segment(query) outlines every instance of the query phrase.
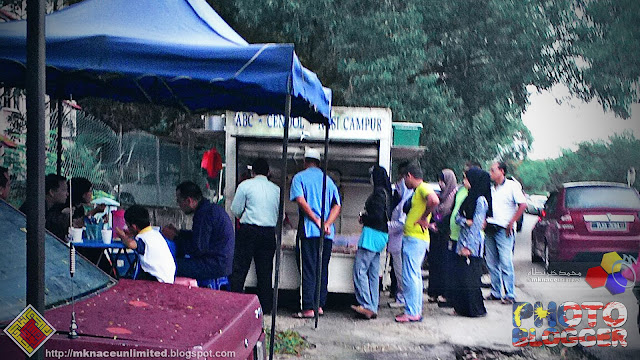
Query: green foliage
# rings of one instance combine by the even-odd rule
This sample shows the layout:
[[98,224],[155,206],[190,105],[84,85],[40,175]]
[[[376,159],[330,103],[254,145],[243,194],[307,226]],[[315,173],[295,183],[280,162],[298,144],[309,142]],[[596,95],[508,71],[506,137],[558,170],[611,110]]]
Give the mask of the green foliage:
[[486,161],[496,156],[517,137],[523,141],[522,152],[526,153],[532,136],[522,123],[520,116],[527,104],[526,85],[533,83],[544,89],[552,84],[546,64],[552,62],[552,54],[545,52],[556,40],[552,32],[553,22],[545,13],[551,6],[545,1],[479,1],[463,0],[448,2],[419,0],[339,2],[335,1],[274,1],[236,0],[231,3],[210,1],[226,20],[251,42],[294,42],[303,63],[318,73],[323,82],[332,88],[336,105],[391,107],[395,121],[422,122],[424,131],[420,143],[427,147],[428,157],[423,164],[430,178],[444,167],[460,168],[466,160]]
[[[518,162],[525,157],[532,139],[520,117],[528,104],[527,84],[540,89],[548,89],[558,83],[566,84],[573,94],[585,100],[598,99],[605,109],[629,118],[631,102],[638,101],[640,42],[640,3],[636,0],[463,0],[447,1],[425,0],[361,0],[356,2],[328,0],[207,0],[229,24],[251,43],[292,42],[303,64],[317,73],[327,87],[333,88],[333,105],[390,107],[395,120],[423,123],[421,144],[427,147],[427,158],[422,162],[430,179],[443,167],[459,169],[466,160],[485,162],[497,157]],[[178,135],[181,129],[199,124],[199,119],[172,109],[86,99],[80,105],[117,131],[121,125],[125,131],[135,128],[163,135]],[[12,0],[0,0],[2,4],[20,2]],[[78,2],[65,0],[65,4]]]
[[[610,137],[608,142],[597,141],[593,142],[583,142],[575,152],[564,150],[562,156],[556,159],[548,160],[525,160],[517,169],[515,174],[520,179],[526,191],[531,192],[547,192],[552,190],[560,184],[567,182],[580,181],[604,181],[626,183],[627,170],[632,167],[640,170],[640,140],[635,138],[631,133],[626,132],[621,135],[615,135]],[[634,186],[640,189],[640,184],[636,182]]]
[[576,29],[575,51],[586,64],[581,72],[581,77],[570,82],[575,93],[585,100],[598,99],[603,105],[604,109],[613,111],[624,118],[630,117],[630,107],[632,103],[639,101],[638,89],[640,77],[640,67],[637,60],[640,56],[640,3],[636,0],[582,0],[578,2],[585,21],[580,22]]
[[63,174],[70,174],[74,177],[84,177],[95,184],[103,184],[106,172],[103,168],[100,158],[100,150],[95,150],[82,142],[82,137],[78,137],[75,143],[69,148],[65,150],[63,155],[64,159]]
[[86,98],[78,101],[85,112],[107,124],[110,128],[117,132],[122,128],[123,133],[137,129],[140,129],[156,135],[176,135],[177,130],[181,128],[190,128],[201,127],[202,121],[198,115],[189,114],[182,110],[153,104],[122,103],[110,99],[90,98]]
[[[275,338],[274,351],[275,354],[287,354],[300,356],[305,349],[313,347],[304,337],[302,337],[296,332],[290,329],[288,330],[276,332]],[[270,343],[270,328],[265,328],[266,337],[266,341],[265,343],[266,349],[269,349]]]
[[428,158],[423,163],[430,178],[442,167],[460,168],[466,160],[487,161],[496,157],[518,160],[525,158],[532,136],[522,123],[521,115],[528,105],[526,85],[547,89],[558,83],[567,84],[573,93],[584,99],[598,98],[605,108],[627,117],[630,101],[638,98],[631,85],[637,85],[639,69],[637,63],[640,31],[639,2],[632,0],[564,0],[476,1],[472,0],[440,1],[431,0],[337,1],[246,0],[220,1],[208,0],[227,22],[250,42],[293,42],[303,64],[319,74],[320,79],[333,90],[333,105],[391,107],[395,121],[422,122],[421,144],[427,147]]
[[[12,189],[9,202],[18,208],[21,204],[26,194],[25,190],[26,186],[26,173],[27,169],[26,160],[26,133],[20,133],[10,132],[10,138],[18,144],[15,149],[9,148],[5,148],[3,159],[4,166],[8,168],[13,180]],[[56,131],[49,131],[49,139],[45,153],[45,173],[54,173],[56,170],[56,160],[55,145]]]

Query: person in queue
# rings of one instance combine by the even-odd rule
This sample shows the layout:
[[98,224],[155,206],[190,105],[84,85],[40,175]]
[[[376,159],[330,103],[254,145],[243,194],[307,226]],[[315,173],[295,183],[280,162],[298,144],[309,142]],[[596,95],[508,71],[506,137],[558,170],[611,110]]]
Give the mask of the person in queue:
[[446,285],[450,280],[451,270],[450,266],[453,260],[453,252],[448,250],[450,231],[450,220],[457,190],[457,180],[454,172],[450,169],[444,169],[438,174],[439,185],[442,190],[438,196],[440,203],[434,210],[433,215],[433,220],[430,224],[429,267],[429,281],[427,293],[429,302],[437,302],[440,307],[448,307],[446,295]]
[[482,265],[482,261],[484,246],[483,228],[487,217],[492,215],[491,181],[489,175],[486,171],[476,168],[471,168],[465,173],[464,186],[468,190],[468,194],[461,205],[459,212],[455,215],[457,224],[461,227],[456,249],[456,256],[453,263],[452,279],[452,302],[456,314],[469,317],[480,317],[486,315],[481,288]]
[[392,308],[404,308],[405,304],[402,282],[402,241],[404,225],[406,221],[406,214],[403,210],[405,203],[410,200],[413,194],[413,190],[406,187],[403,177],[400,177],[395,185],[395,193],[394,198],[396,203],[393,209],[390,220],[388,223],[388,229],[389,239],[387,249],[391,256],[394,276],[396,283],[395,301],[388,304]]
[[[310,318],[315,316],[314,308],[316,301],[319,301],[318,315],[322,315],[327,296],[328,269],[335,232],[333,223],[337,218],[341,209],[341,202],[337,187],[331,178],[326,175],[326,193],[324,199],[322,195],[324,174],[320,167],[321,156],[318,150],[309,147],[305,152],[304,170],[298,173],[293,177],[290,191],[290,200],[296,202],[299,208],[300,222],[298,229],[298,241],[296,246],[301,272],[301,286],[302,290],[301,311],[292,315],[296,318]],[[320,266],[321,271],[320,298],[316,299],[317,270]],[[325,205],[324,229],[321,229],[321,212],[323,200]],[[319,246],[323,246],[321,264],[318,263]],[[321,231],[325,234],[324,243],[320,245]]]
[[269,164],[265,158],[255,159],[251,167],[252,177],[240,183],[236,191],[230,210],[239,221],[239,227],[236,233],[233,269],[230,279],[231,291],[242,293],[252,259],[254,261],[257,280],[257,294],[264,312],[270,312],[272,308],[273,298],[272,280],[273,262],[276,246],[276,236],[275,231],[278,217],[280,198],[280,188],[268,179],[269,171]]
[[378,165],[374,165],[370,171],[371,181],[373,185],[373,191],[365,203],[365,211],[359,216],[363,227],[354,261],[353,278],[357,305],[352,305],[352,309],[359,315],[366,319],[373,319],[377,317],[379,300],[379,280],[380,254],[387,244],[388,240],[388,221],[391,215],[391,184],[386,170]]
[[[494,184],[491,188],[492,204],[492,216],[488,217],[485,230],[486,238],[486,260],[491,277],[491,292],[486,300],[500,300],[505,304],[513,304],[516,298],[515,291],[515,275],[513,263],[513,253],[517,221],[522,215],[526,207],[526,199],[519,183],[506,178],[507,167],[504,162],[494,162],[490,169],[490,177]],[[504,288],[505,294],[501,296]]]
[[407,187],[414,190],[403,231],[402,260],[403,287],[405,300],[405,306],[404,313],[395,317],[395,321],[403,323],[422,321],[422,292],[423,286],[422,281],[421,266],[429,246],[429,233],[428,229],[432,211],[439,203],[438,197],[430,185],[423,181],[423,172],[419,165],[415,162],[403,166],[400,172],[403,176]]

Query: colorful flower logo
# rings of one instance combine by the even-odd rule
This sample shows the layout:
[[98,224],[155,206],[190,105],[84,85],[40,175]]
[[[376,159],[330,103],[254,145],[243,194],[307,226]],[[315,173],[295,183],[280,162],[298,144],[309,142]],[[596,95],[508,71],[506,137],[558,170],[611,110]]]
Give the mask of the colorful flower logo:
[[[632,287],[636,279],[636,275],[631,265],[631,263],[625,260],[616,252],[610,252],[603,255],[600,266],[593,267],[588,269],[585,280],[592,288],[605,287],[613,296],[624,292],[627,288]],[[633,274],[634,280],[633,282],[628,280],[622,274],[623,267],[629,268],[632,274]]]

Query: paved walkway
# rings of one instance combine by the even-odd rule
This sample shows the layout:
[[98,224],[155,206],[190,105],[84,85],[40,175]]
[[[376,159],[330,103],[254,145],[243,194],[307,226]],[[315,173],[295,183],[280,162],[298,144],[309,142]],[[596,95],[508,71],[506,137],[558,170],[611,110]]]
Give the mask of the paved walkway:
[[[615,300],[624,303],[628,310],[628,320],[624,327],[629,332],[629,346],[625,348],[609,348],[595,347],[587,349],[567,348],[562,345],[552,348],[516,348],[512,346],[512,307],[493,301],[484,301],[489,314],[482,318],[468,318],[452,315],[452,309],[439,307],[424,301],[424,320],[419,323],[401,324],[394,322],[394,315],[401,313],[403,309],[391,309],[386,304],[391,300],[386,295],[381,296],[379,316],[376,320],[357,320],[349,306],[355,302],[353,296],[330,294],[329,303],[325,310],[325,316],[321,317],[318,328],[314,329],[314,320],[294,319],[289,316],[295,309],[295,300],[283,301],[277,321],[278,330],[294,329],[316,347],[303,352],[303,359],[493,359],[499,358],[546,359],[566,358],[571,359],[640,359],[640,337],[635,321],[638,309],[631,291],[613,296],[603,289],[591,289],[583,278],[573,282],[561,281],[549,283],[536,282],[529,273],[533,268],[542,271],[541,265],[530,263],[530,230],[537,217],[527,216],[524,230],[518,237],[515,250],[516,282],[518,300],[533,303],[540,300],[545,305],[551,300],[559,304],[565,301],[600,301],[604,303]],[[297,357],[278,355],[277,359],[288,359]],[[598,312],[599,327],[605,326]],[[265,322],[269,327],[271,320],[267,315]],[[288,298],[295,298],[295,294],[289,293]],[[529,318],[527,325],[534,326]],[[484,294],[488,294],[488,289],[483,289]]]

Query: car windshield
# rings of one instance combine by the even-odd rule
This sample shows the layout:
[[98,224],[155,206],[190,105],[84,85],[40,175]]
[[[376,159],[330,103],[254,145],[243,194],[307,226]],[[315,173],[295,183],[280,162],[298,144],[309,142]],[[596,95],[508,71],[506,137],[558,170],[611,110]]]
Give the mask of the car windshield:
[[640,199],[635,191],[631,188],[608,186],[580,186],[582,187],[567,188],[565,198],[566,208],[576,208],[580,209],[591,208],[605,208],[628,209],[640,209]]
[[[0,323],[6,324],[13,320],[26,306],[26,220],[23,214],[0,199],[0,247],[4,250],[0,252],[0,304]],[[45,305],[47,309],[53,307],[69,303],[73,295],[77,299],[113,284],[115,281],[87,260],[79,256],[76,257],[76,272],[72,281],[69,272],[69,247],[46,231],[45,240]]]

